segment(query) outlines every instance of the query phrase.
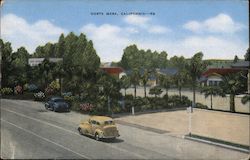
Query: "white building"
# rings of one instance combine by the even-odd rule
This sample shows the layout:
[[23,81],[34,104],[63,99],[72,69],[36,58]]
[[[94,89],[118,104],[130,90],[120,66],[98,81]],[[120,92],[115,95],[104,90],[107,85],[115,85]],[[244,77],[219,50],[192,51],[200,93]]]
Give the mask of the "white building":
[[[28,63],[30,66],[36,66],[40,64],[44,61],[45,58],[29,58]],[[49,58],[50,63],[51,62],[56,62],[61,61],[64,59],[60,58]]]

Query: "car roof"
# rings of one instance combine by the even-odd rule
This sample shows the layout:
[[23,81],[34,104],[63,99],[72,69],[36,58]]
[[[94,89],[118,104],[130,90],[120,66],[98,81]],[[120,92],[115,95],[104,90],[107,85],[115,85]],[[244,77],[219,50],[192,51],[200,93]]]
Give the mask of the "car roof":
[[99,121],[107,121],[114,120],[112,118],[105,116],[93,116],[89,119]]
[[51,97],[51,100],[62,99],[64,98],[58,96],[56,97]]

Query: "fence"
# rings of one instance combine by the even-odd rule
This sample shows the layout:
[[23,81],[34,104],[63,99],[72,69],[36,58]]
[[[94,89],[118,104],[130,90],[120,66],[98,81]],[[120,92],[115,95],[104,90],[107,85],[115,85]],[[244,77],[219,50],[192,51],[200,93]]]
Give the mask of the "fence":
[[[213,109],[228,111],[230,110],[230,100],[229,95],[225,97],[217,96],[213,96]],[[241,98],[245,95],[237,95],[235,98],[235,111],[238,112],[246,113],[250,113],[250,104],[249,102],[245,104],[245,105],[241,103]],[[201,94],[198,90],[196,93],[196,101],[197,103],[201,103],[208,106],[210,108],[211,103],[210,96],[206,98],[205,98],[204,94]],[[191,101],[193,98],[193,92],[189,90],[183,90],[182,93],[182,95],[187,96]],[[138,87],[137,90],[137,96],[145,97],[144,96],[144,88],[142,87]],[[175,89],[170,89],[168,92],[169,95],[179,95],[179,91]],[[134,95],[134,88],[130,88],[126,90],[126,94],[130,94]],[[154,95],[149,95],[149,89],[151,88],[147,88],[147,92],[146,90],[147,96],[152,96]],[[162,96],[166,93],[164,90],[163,93],[160,95]],[[121,91],[124,96],[124,89],[121,90]]]

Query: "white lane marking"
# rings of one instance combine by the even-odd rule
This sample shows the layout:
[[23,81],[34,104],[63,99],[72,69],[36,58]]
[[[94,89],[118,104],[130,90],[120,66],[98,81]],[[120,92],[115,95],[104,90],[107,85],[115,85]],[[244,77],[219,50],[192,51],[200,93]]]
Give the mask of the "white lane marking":
[[12,152],[11,159],[15,159],[15,147],[11,141],[10,143],[10,147],[12,150]]
[[22,130],[35,136],[39,137],[39,138],[51,143],[64,149],[78,155],[83,158],[88,159],[92,159],[84,155],[74,151],[62,145],[48,139],[39,135],[38,135],[35,133],[25,129],[25,128],[20,127],[8,121],[2,119],[0,120],[11,125],[15,126],[17,128]]
[[[26,118],[29,119],[45,124],[51,126],[65,131],[78,136],[81,137],[83,136],[81,135],[80,135],[76,132],[74,132],[72,131],[61,127],[47,122],[45,121],[41,121],[43,120],[33,118],[20,113],[18,113],[14,111],[6,109],[2,109],[4,108],[1,109],[15,114]],[[128,152],[126,153],[132,154],[136,156],[141,158],[142,159],[146,159],[148,158],[144,156],[136,153],[134,152],[129,151],[125,149],[115,147],[115,146],[109,144],[103,143],[102,144],[112,148],[113,149],[118,150],[124,152]]]

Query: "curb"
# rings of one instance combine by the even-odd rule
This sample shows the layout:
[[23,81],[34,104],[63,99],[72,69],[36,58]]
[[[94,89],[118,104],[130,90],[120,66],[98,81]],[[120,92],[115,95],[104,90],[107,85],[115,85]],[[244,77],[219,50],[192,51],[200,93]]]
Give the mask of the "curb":
[[185,139],[191,140],[204,143],[212,145],[219,146],[225,148],[234,150],[246,153],[248,153],[249,155],[250,151],[250,150],[246,149],[245,149],[238,147],[233,146],[220,143],[210,141],[199,138],[196,138],[188,136],[186,136],[186,135],[182,137]]

